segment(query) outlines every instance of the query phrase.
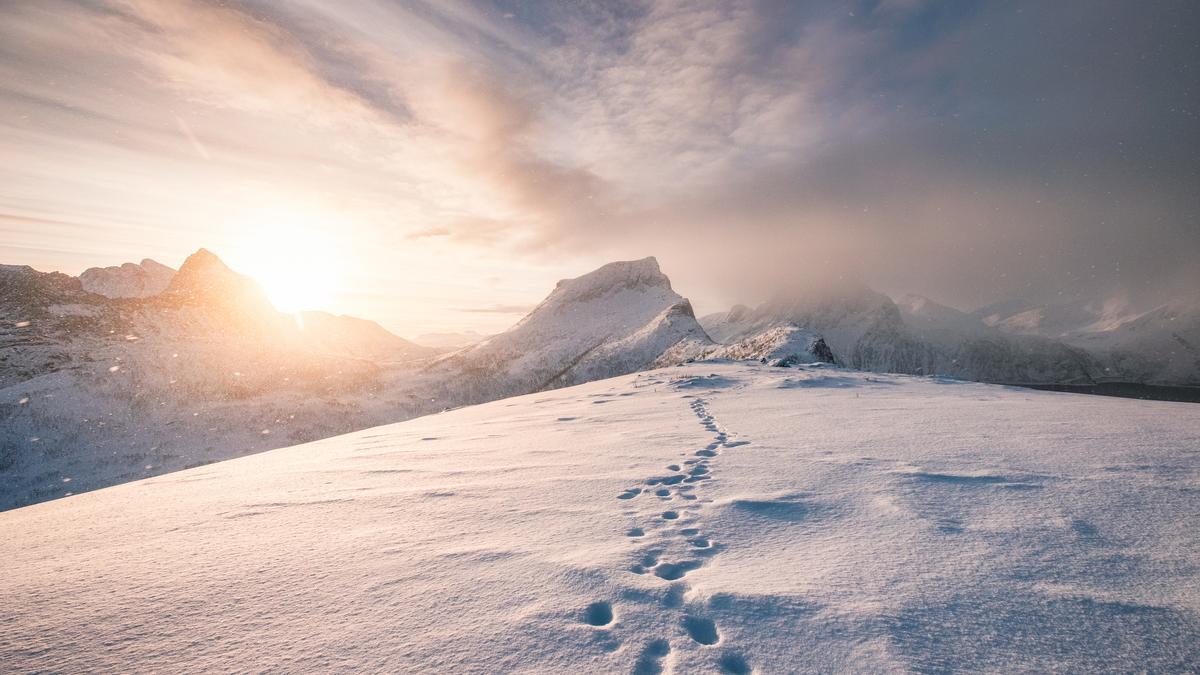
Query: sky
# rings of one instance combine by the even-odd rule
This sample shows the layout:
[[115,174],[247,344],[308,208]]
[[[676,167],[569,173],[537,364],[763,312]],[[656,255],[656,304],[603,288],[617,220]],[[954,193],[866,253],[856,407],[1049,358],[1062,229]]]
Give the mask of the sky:
[[202,246],[270,286],[302,288],[318,308],[373,318],[402,335],[445,330],[501,331],[539,301],[560,278],[577,276],[607,261],[653,256],[701,314],[825,280],[857,279],[894,295],[912,291],[965,310],[1014,296],[1039,301],[1114,296],[1144,307],[1200,288],[1200,4],[1193,0],[981,1],[971,0],[536,2],[80,0],[0,0],[0,262],[77,274],[87,267],[151,258],[173,266]]

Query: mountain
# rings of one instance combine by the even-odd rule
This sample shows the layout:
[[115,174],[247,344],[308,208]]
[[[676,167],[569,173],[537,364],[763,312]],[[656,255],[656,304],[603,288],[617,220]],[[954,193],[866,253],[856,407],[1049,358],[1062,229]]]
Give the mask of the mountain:
[[552,388],[633,372],[658,364],[663,358],[678,362],[699,354],[713,344],[695,318],[690,302],[676,293],[653,257],[640,260],[611,263],[581,277],[560,281],[551,294],[528,315],[509,330],[453,354],[431,366],[456,386],[464,386],[471,390],[466,399],[476,401]]
[[85,270],[79,278],[83,290],[110,298],[143,298],[159,294],[165,290],[176,273],[174,269],[150,259],[143,259],[140,264],[130,263],[102,268],[96,267]]
[[1192,526],[1200,512],[1200,421],[1193,404],[1124,400],[818,367],[772,368],[757,364],[694,363],[460,409],[0,513],[0,663],[10,672],[302,672],[469,673],[981,673],[1192,672],[1200,661],[1200,528]]
[[987,335],[993,333],[978,317],[939,303],[920,295],[906,294],[895,302],[904,324],[916,332],[925,333],[951,332],[963,335]]
[[794,325],[821,335],[839,363],[862,370],[885,372],[950,376],[985,382],[1032,383],[1092,383],[1103,371],[1099,363],[1084,350],[1045,338],[1007,335],[961,312],[912,295],[899,306],[887,296],[859,284],[849,283],[780,296],[754,309],[740,306],[729,312],[703,317],[700,322],[711,334],[728,343],[741,340],[775,326]]
[[1108,330],[1079,333],[1066,338],[1072,343],[1100,355],[1106,365],[1108,378],[1136,382],[1200,386],[1200,295],[1167,303],[1120,323]]
[[1176,299],[1143,312],[1133,312],[1121,296],[1048,304],[1033,303],[1017,299],[989,305],[972,313],[985,323],[1003,332],[1052,338],[1094,355],[1101,365],[1096,379],[1101,380],[1173,385],[1200,385],[1200,295]]
[[297,314],[297,326],[314,351],[330,353],[366,359],[383,363],[424,359],[439,353],[438,349],[421,345],[399,337],[391,333],[374,321],[317,311],[302,311]]
[[1019,298],[1005,300],[988,305],[971,313],[987,325],[1008,333],[1061,339],[1065,339],[1078,334],[1108,330],[1136,316],[1129,309],[1127,304],[1120,296],[1104,299],[1093,298],[1055,303],[1033,302]]

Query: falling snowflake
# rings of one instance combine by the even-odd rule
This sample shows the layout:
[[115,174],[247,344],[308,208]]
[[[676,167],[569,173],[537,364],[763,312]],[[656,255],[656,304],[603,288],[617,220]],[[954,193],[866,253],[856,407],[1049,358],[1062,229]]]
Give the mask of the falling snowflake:
[[120,370],[120,366],[118,365],[114,365],[109,368],[107,372],[114,373]]

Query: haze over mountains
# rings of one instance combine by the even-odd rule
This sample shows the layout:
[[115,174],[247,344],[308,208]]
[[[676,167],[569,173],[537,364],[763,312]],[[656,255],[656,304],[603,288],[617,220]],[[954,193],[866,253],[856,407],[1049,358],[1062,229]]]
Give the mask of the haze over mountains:
[[696,319],[689,301],[676,292],[653,258],[609,264],[576,279],[564,280],[531,313],[507,331],[448,353],[395,336],[374,322],[320,312],[279,313],[253,281],[227,268],[215,254],[202,250],[188,258],[177,273],[152,261],[87,271],[79,278],[17,266],[0,266],[0,509],[12,507],[262,450],[294,444],[460,406],[702,359],[756,360],[781,365],[826,361],[857,369],[1015,383],[1082,383],[1117,381],[1200,385],[1200,302],[1181,301],[1095,329],[1097,318],[1085,311],[1071,324],[1053,309],[1014,304],[971,315],[913,295],[898,302],[861,285],[780,296],[755,308],[741,307]]

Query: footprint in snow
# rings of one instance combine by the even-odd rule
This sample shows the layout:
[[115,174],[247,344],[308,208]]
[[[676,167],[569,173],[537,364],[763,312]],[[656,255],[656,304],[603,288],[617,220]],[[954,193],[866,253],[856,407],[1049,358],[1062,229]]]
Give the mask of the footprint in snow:
[[626,500],[631,499],[635,497],[642,492],[640,488],[631,488],[617,496],[617,499]]
[[680,579],[690,572],[700,568],[703,564],[698,561],[686,561],[678,563],[664,563],[654,568],[654,572],[655,576],[668,581],[674,581]]
[[729,675],[749,675],[752,670],[744,657],[737,653],[733,652],[727,652],[720,657],[718,665],[722,673]]
[[683,623],[686,631],[691,638],[696,642],[703,645],[711,645],[716,644],[719,640],[719,636],[716,625],[711,619],[693,616],[686,616]]
[[668,641],[664,639],[657,639],[650,642],[642,652],[633,670],[633,675],[658,675],[663,672],[662,660],[670,654],[670,646]]
[[600,601],[589,604],[584,612],[584,621],[589,625],[599,627],[605,626],[613,622],[614,617],[611,605],[607,602]]

